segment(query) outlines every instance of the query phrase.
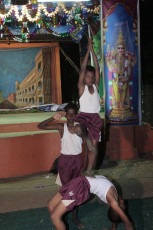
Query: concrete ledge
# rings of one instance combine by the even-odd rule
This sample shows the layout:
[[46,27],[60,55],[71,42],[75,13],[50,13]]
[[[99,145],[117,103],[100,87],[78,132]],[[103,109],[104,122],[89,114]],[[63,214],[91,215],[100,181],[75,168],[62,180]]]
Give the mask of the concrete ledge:
[[139,153],[148,153],[153,151],[153,131],[150,124],[146,123],[146,124],[139,125],[125,126],[115,126],[107,127],[106,132],[107,137],[106,138],[106,150],[105,154],[109,157],[110,160],[122,160],[135,159],[139,157]]
[[127,159],[125,160],[137,159],[139,158],[138,149],[136,148],[132,148],[130,149],[120,149],[110,150],[109,152],[105,152],[107,153],[105,154],[109,156],[109,159],[114,160],[123,160]]
[[[3,137],[0,138],[0,178],[7,178],[14,177],[23,176],[45,171],[49,171],[54,161],[60,154],[60,144],[61,142],[59,133],[56,131],[38,131],[37,127],[37,122],[29,125],[25,124],[25,125],[29,131],[25,132],[20,132],[24,126],[17,125],[17,130],[15,130],[19,132],[2,133]],[[145,124],[138,126],[112,126],[107,129],[107,136],[106,149],[105,153],[109,158],[111,160],[124,160],[135,159],[139,157],[139,153],[144,153],[153,152],[153,131],[150,124]],[[30,131],[31,130],[37,129],[37,131]],[[6,136],[8,135],[13,135],[10,137]],[[10,129],[11,132],[11,126]]]
[[47,133],[49,134],[43,133],[45,134],[30,135],[18,137],[5,138],[1,138],[0,141],[0,147],[1,145],[0,154],[0,178],[7,178],[20,176],[32,174],[39,172],[45,171],[49,171],[55,159],[59,156],[60,152],[60,137],[59,133]]

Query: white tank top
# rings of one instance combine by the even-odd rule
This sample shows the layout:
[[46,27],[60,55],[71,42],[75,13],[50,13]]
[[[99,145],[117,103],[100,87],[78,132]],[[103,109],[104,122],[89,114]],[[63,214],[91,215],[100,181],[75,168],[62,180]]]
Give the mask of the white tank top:
[[87,177],[85,178],[89,181],[90,187],[90,193],[92,193],[98,196],[104,203],[108,204],[108,202],[106,198],[107,193],[110,187],[113,186],[115,189],[116,190],[115,186],[105,177],[101,175],[96,175],[92,178],[91,177]]
[[99,94],[95,85],[93,83],[94,93],[92,94],[91,95],[88,89],[88,87],[89,86],[85,85],[85,88],[83,93],[79,100],[80,106],[80,112],[91,113],[99,113],[100,111],[100,98]]
[[77,155],[81,153],[82,151],[82,138],[81,138],[75,134],[71,134],[68,130],[67,125],[68,124],[64,123],[64,132],[63,136],[61,140],[61,153],[65,155]]

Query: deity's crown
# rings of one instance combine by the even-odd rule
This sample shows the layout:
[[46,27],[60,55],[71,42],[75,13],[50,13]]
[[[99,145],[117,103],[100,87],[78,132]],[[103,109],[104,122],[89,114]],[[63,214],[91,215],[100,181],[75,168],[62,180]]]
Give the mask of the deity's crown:
[[123,45],[125,49],[126,45],[121,29],[119,32],[119,33],[117,41],[115,46],[118,47],[119,45]]

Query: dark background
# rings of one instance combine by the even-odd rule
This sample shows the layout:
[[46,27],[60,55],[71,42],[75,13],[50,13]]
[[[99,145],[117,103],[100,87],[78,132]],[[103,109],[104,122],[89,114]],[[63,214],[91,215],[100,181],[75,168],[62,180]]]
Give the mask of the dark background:
[[153,55],[153,25],[153,4],[152,0],[140,0],[140,36],[141,42],[140,40],[141,46],[141,83],[142,89],[141,93],[142,97],[142,121],[150,123],[151,123],[153,127]]

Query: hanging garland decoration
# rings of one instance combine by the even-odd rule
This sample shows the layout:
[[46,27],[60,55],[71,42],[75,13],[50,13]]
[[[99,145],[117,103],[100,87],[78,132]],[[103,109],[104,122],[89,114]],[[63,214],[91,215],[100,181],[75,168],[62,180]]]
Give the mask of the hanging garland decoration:
[[60,9],[66,14],[72,16],[70,15],[75,15],[75,12],[77,8],[79,8],[84,11],[88,13],[92,13],[97,14],[100,12],[100,6],[95,6],[94,9],[91,9],[85,6],[81,3],[74,3],[72,9],[70,10],[66,9],[63,3],[61,2],[59,3],[58,3],[56,8],[50,14],[47,10],[47,8],[46,6],[42,4],[38,4],[37,9],[37,11],[35,17],[31,17],[30,12],[29,14],[29,9],[28,4],[26,5],[22,5],[21,10],[20,12],[19,7],[20,6],[14,5],[12,5],[8,12],[4,14],[0,13],[0,18],[4,20],[5,19],[10,16],[14,11],[16,19],[19,21],[24,21],[22,20],[26,17],[28,21],[32,22],[36,22],[41,16],[42,11],[46,17],[52,17],[56,15],[60,10]]
[[29,33],[28,38],[24,38],[26,37],[24,36],[21,37],[23,38],[16,37],[18,36],[14,36],[5,24],[3,26],[4,30],[10,38],[11,38],[15,41],[22,43],[23,42],[28,42],[28,40],[29,37],[29,39],[35,37],[38,29],[36,27],[34,30],[30,35]]
[[0,33],[1,39],[3,37],[4,33],[4,29],[2,25],[0,27]]
[[0,35],[2,39],[4,32],[3,23],[4,23],[2,19],[0,19]]
[[13,39],[14,41],[21,42],[28,42],[28,39],[31,39],[35,37],[37,32],[39,28],[38,27],[42,26],[46,31],[55,36],[62,37],[67,37],[71,34],[76,30],[76,27],[72,25],[72,26],[69,30],[68,32],[62,33],[58,33],[54,31],[50,28],[49,27],[47,24],[48,23],[43,22],[42,20],[38,20],[37,23],[40,26],[37,26],[31,34],[29,33],[31,32],[27,31],[27,22],[23,22],[24,25],[21,30],[22,34],[22,38],[20,38],[14,35],[13,34],[5,24],[4,22],[3,27],[3,32],[5,31],[9,37]]
[[22,39],[17,37],[12,34],[6,25],[3,25],[5,31],[8,36],[14,40],[18,42],[22,42]]
[[[86,29],[85,23],[83,19],[81,18],[80,9],[77,8],[77,13],[75,17],[74,16],[74,20],[72,17],[70,18],[69,19],[64,25],[66,24],[67,25],[71,25],[71,27],[68,32],[62,33],[58,33],[54,31],[50,28],[49,27],[49,23],[45,23],[43,20],[42,25],[42,27],[48,31],[50,33],[56,36],[61,37],[65,37],[70,36],[77,44],[82,37]],[[57,19],[55,18],[57,17],[53,17],[53,26],[55,27],[59,25],[57,24],[61,23],[61,20],[64,20],[62,19],[60,19],[60,21],[59,23]]]
[[2,24],[0,27],[0,33],[1,37],[3,37],[4,31]]
[[27,25],[27,21],[24,20],[22,23],[22,30],[21,28],[22,40],[24,42],[29,42],[30,32],[29,34],[29,29]]
[[[18,42],[29,42],[29,39],[34,37],[36,34],[38,28],[39,30],[41,26],[48,32],[54,35],[55,36],[62,37],[66,37],[70,36],[77,44],[81,38],[85,30],[85,24],[87,24],[87,14],[93,14],[91,15],[97,14],[95,15],[99,14],[100,8],[100,6],[97,6],[93,8],[95,9],[91,9],[85,6],[81,3],[74,3],[72,8],[71,9],[71,10],[66,9],[64,3],[60,2],[62,3],[58,3],[56,8],[54,9],[49,13],[46,8],[47,7],[42,4],[37,5],[37,9],[35,8],[33,12],[35,16],[31,17],[29,8],[30,9],[32,9],[32,5],[28,4],[20,7],[16,5],[12,5],[9,11],[5,14],[0,13],[0,33],[2,37],[4,33],[4,31],[14,40]],[[6,25],[4,25],[7,18],[11,17],[11,15],[17,19],[18,21],[22,23],[21,36],[22,34],[21,38],[18,37],[13,35],[10,31]],[[68,32],[60,33],[58,33],[52,30],[49,26],[57,27],[62,25],[67,26],[71,25],[71,27]],[[31,35],[27,25],[28,21],[33,23],[36,22],[36,27],[32,33]],[[42,18],[42,11],[48,19],[51,18],[47,24]],[[62,17],[61,15],[61,10],[63,13]]]
[[31,39],[35,37],[37,33],[38,29],[39,28],[35,28],[33,32],[29,35],[29,39]]
[[48,32],[53,35],[60,37],[68,37],[69,35],[69,33],[68,32],[62,33],[58,33],[50,29],[48,25],[44,22],[42,22],[42,27]]

